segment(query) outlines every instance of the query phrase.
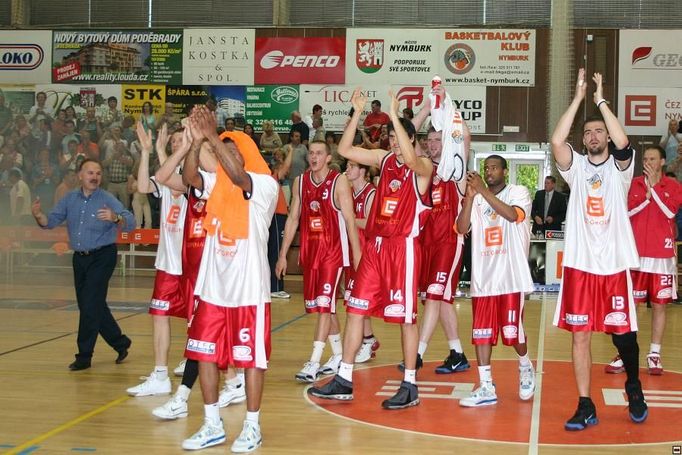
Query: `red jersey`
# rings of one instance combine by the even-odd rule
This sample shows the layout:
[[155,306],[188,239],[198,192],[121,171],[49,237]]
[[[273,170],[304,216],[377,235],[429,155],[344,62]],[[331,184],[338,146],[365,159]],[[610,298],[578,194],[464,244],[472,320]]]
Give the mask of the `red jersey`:
[[674,230],[675,216],[682,203],[682,185],[675,179],[665,176],[651,189],[651,197],[646,200],[647,184],[643,175],[633,179],[628,195],[628,210],[638,252],[641,257],[658,258],[669,258],[675,256],[675,239]]
[[[355,217],[357,219],[366,219],[368,214],[366,208],[367,201],[370,196],[376,193],[376,187],[368,181],[359,192],[353,192],[353,197]],[[366,239],[365,237],[365,229],[358,229],[361,250],[364,245]]]
[[443,181],[436,173],[437,165],[434,165],[434,170],[431,189],[431,195],[433,206],[423,230],[422,237],[421,236],[423,245],[436,245],[442,243],[457,243],[459,236],[454,229],[455,221],[460,209],[461,200],[457,185],[454,181]]
[[349,245],[345,222],[339,207],[336,207],[334,200],[334,192],[340,173],[331,169],[321,183],[315,183],[310,169],[300,176],[299,187],[299,195],[301,203],[300,224],[300,253],[299,262],[301,266],[307,269],[316,269],[322,267],[331,268],[349,266]]
[[182,259],[183,271],[188,274],[192,274],[195,279],[199,269],[204,248],[206,233],[203,227],[203,223],[206,213],[206,201],[196,196],[194,187],[188,191],[188,204],[185,218],[183,246],[182,251]]
[[431,196],[429,190],[423,195],[419,194],[416,174],[403,163],[399,163],[394,153],[389,153],[382,161],[379,183],[366,228],[365,234],[367,238],[381,237],[386,238],[398,237],[409,238],[415,238],[419,235],[431,208]]

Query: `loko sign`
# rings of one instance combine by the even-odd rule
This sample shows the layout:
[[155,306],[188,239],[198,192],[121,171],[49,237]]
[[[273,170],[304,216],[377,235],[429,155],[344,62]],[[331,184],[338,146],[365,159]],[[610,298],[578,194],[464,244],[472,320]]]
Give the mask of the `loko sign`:
[[0,31],[0,83],[11,84],[40,83],[47,83],[51,81],[50,62],[52,47],[52,33],[48,31]]
[[255,56],[255,84],[296,84],[300,83],[331,84],[339,84],[344,82],[345,76],[345,40],[341,38],[257,38]]

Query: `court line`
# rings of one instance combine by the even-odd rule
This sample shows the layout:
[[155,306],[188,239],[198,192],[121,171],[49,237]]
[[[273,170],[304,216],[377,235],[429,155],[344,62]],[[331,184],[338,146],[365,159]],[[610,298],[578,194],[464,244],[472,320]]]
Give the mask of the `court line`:
[[26,453],[25,450],[30,448],[35,445],[72,427],[84,421],[126,401],[131,397],[128,396],[123,396],[80,416],[65,423],[22,444],[7,452],[7,455]]
[[279,325],[273,329],[271,329],[271,333],[274,333],[297,321],[306,316],[307,314],[308,313],[304,313],[291,319]]
[[546,319],[546,306],[548,303],[546,294],[544,294],[541,302],[540,327],[538,333],[538,350],[536,360],[536,388],[533,400],[528,451],[529,455],[537,455],[539,447],[540,414],[541,408],[542,393],[544,353],[545,343]]

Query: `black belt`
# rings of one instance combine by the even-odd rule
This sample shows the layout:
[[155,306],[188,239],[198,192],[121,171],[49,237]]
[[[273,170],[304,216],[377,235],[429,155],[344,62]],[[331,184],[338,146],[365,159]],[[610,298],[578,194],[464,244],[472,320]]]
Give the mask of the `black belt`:
[[110,245],[105,245],[94,249],[81,251],[74,251],[74,255],[75,254],[79,256],[88,256],[100,251],[106,248],[113,246],[113,244],[108,244]]

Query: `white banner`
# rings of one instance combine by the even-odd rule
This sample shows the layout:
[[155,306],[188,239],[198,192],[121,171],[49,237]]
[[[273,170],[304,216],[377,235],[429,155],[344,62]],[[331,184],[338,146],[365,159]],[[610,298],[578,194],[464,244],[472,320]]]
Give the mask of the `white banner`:
[[348,29],[346,40],[346,84],[374,85],[379,84],[410,84],[439,75],[445,85],[514,86],[535,86],[535,31],[522,29],[495,29],[483,30],[461,29],[438,29],[434,30],[412,29]]
[[682,30],[628,30],[619,32],[619,93],[625,87],[682,87],[682,52],[680,48],[680,42],[682,42]]
[[619,87],[618,118],[622,120],[627,134],[632,135],[663,135],[667,130],[670,119],[682,120],[682,88],[658,88],[636,87]]
[[[350,100],[355,87],[348,85],[300,85],[300,110],[303,116],[310,115],[315,104],[320,104],[323,108],[324,127],[328,131],[342,131],[345,125],[351,105]],[[378,99],[382,104],[382,111],[387,112],[390,106],[389,89],[393,90],[400,102],[400,109],[412,108],[416,115],[423,106],[428,97],[431,87],[424,85],[375,85],[362,88],[369,100],[362,118],[369,113],[371,100]],[[470,87],[448,87],[447,89],[457,109],[461,111],[468,126],[473,134],[480,134],[485,133],[486,103],[486,88],[478,86]],[[426,131],[427,123],[421,130]]]
[[183,37],[183,84],[188,85],[254,85],[254,75],[255,29],[185,29]]
[[82,117],[85,114],[87,107],[95,106],[98,116],[103,115],[108,109],[107,99],[112,96],[116,97],[118,103],[117,106],[120,111],[123,105],[121,85],[103,85],[99,84],[85,85],[60,84],[35,85],[35,93],[43,92],[47,95],[46,105],[52,109],[55,117],[60,109],[64,109],[69,106],[73,106],[78,117]]
[[47,83],[51,82],[52,36],[52,31],[0,31],[0,84],[24,84]]

